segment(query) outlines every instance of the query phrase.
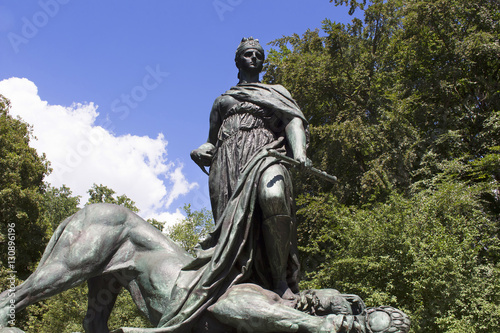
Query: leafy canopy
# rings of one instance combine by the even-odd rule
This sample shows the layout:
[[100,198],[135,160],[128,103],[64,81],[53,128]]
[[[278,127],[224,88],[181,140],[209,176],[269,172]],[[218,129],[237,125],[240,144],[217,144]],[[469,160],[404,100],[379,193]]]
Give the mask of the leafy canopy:
[[356,16],[349,25],[324,20],[322,29],[275,39],[266,64],[265,82],[284,85],[298,102],[310,124],[311,141],[307,154],[316,166],[340,178],[337,185],[324,184],[304,174],[295,173],[299,227],[299,239],[305,287],[327,287],[360,294],[369,305],[387,304],[401,308],[411,316],[414,332],[497,332],[500,321],[499,207],[500,133],[500,13],[497,2],[486,0],[378,0],[372,1],[334,0],[335,5],[347,5]]

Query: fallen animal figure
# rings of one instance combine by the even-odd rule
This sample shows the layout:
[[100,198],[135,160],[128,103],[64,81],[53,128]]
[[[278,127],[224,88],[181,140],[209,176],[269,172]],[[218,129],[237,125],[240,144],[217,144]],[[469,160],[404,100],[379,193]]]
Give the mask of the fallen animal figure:
[[294,301],[281,299],[276,293],[248,283],[234,285],[214,301],[187,330],[162,326],[162,319],[173,311],[170,305],[175,299],[175,288],[180,271],[193,260],[191,256],[153,226],[126,208],[109,204],[96,204],[87,206],[61,223],[50,240],[35,272],[12,292],[8,290],[0,294],[0,333],[23,332],[8,326],[10,316],[39,301],[48,298],[87,281],[89,305],[87,313],[82,323],[86,333],[110,333],[107,322],[120,288],[127,288],[137,306],[155,328],[120,328],[112,332],[142,333],[151,332],[215,333],[228,332],[301,332],[309,333],[326,332],[332,333],[345,332],[375,333],[379,332],[406,333],[409,329],[409,321],[406,315],[396,309],[389,307],[366,309],[361,299],[354,295],[344,295],[333,289],[309,290],[300,293]]

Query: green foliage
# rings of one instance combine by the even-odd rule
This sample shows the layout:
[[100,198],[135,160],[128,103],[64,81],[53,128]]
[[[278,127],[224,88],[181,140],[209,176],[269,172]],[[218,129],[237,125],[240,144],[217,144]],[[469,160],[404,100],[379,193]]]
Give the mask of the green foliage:
[[359,10],[363,16],[346,25],[325,20],[322,31],[307,31],[301,36],[296,34],[275,40],[266,64],[265,82],[284,85],[298,102],[310,124],[311,142],[307,152],[314,165],[339,178],[339,185],[327,185],[303,174],[295,173],[299,226],[299,242],[305,279],[303,287],[335,287],[345,292],[359,293],[369,305],[388,304],[399,307],[411,315],[414,332],[498,332],[500,316],[499,218],[500,210],[499,180],[500,160],[500,31],[498,2],[486,0],[392,0],[360,1],[334,0],[334,4],[350,6],[350,13]]
[[133,301],[129,292],[123,289],[118,296],[114,307],[108,322],[108,327],[116,329],[122,327],[142,327],[146,328],[151,326],[150,322],[140,313],[137,307]]
[[56,188],[49,186],[44,194],[42,203],[43,211],[42,216],[46,224],[50,226],[53,233],[61,221],[77,212],[80,201],[80,196],[73,196],[71,190],[64,185],[59,188]]
[[92,187],[88,192],[90,196],[88,200],[87,204],[100,203],[110,203],[124,206],[134,212],[139,212],[139,209],[135,206],[135,202],[133,201],[124,194],[116,197],[114,196],[116,192],[106,186],[102,185],[103,184],[98,185],[94,183]]
[[367,1],[365,0],[359,2],[355,0],[330,0],[330,2],[334,2],[336,6],[337,5],[348,5],[350,6],[349,13],[351,15],[354,13],[357,8],[359,8],[362,10],[364,9],[364,5],[365,7]]
[[186,204],[183,208],[186,215],[184,219],[173,225],[167,228],[166,232],[169,237],[176,242],[187,251],[192,254],[194,254],[194,248],[199,242],[201,240],[205,238],[213,227],[214,226],[212,214],[207,209],[195,210],[193,211],[190,204]]
[[30,126],[20,119],[15,119],[9,114],[10,102],[0,94],[0,226],[0,262],[2,267],[8,267],[7,257],[8,253],[8,226],[13,227],[15,240],[15,269],[20,278],[25,278],[30,272],[38,257],[40,257],[46,242],[48,225],[39,219],[43,194],[45,185],[43,179],[49,172],[49,166],[43,155],[39,156],[34,148],[29,147],[29,143],[32,138]]
[[[270,51],[264,78],[265,82],[282,84],[289,89],[303,110],[311,126],[311,158],[315,164],[341,178],[339,187],[328,188],[302,180],[298,192],[333,190],[343,204],[360,204],[382,201],[394,190],[407,191],[412,183],[426,175],[425,170],[419,172],[421,167],[433,167],[424,158],[429,152],[436,155],[436,161],[464,158],[478,158],[485,154],[491,144],[498,145],[499,135],[498,114],[500,107],[500,57],[498,11],[492,1],[452,1],[391,0],[371,2],[364,12],[364,22],[357,18],[347,25],[324,20],[322,34],[318,31],[306,31],[302,37],[295,35],[278,39],[271,44],[279,49]],[[361,8],[363,4],[352,1],[351,5]],[[336,1],[338,5],[348,1]]]
[[303,287],[327,288],[333,287],[346,292],[359,294],[370,307],[387,303],[400,308],[411,316],[414,332],[451,332],[463,323],[468,322],[467,329],[459,332],[495,332],[500,322],[500,266],[497,261],[500,242],[494,235],[498,233],[498,223],[494,223],[482,210],[476,191],[461,183],[445,182],[434,190],[423,191],[408,200],[399,195],[392,195],[386,203],[374,205],[370,210],[342,205],[330,196],[307,198],[309,205],[297,212],[306,222],[301,224],[300,251],[306,255],[303,264],[308,272]]
[[164,222],[161,222],[156,219],[152,218],[148,219],[147,218],[147,222],[154,226],[158,229],[163,232],[164,230]]

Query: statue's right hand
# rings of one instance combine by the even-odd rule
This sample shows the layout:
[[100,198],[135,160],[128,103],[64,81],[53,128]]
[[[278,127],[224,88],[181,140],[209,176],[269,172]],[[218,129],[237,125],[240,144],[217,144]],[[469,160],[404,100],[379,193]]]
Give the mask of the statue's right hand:
[[191,152],[190,155],[192,159],[195,163],[201,167],[210,166],[212,161],[213,156],[215,152],[215,147],[212,143],[207,142]]

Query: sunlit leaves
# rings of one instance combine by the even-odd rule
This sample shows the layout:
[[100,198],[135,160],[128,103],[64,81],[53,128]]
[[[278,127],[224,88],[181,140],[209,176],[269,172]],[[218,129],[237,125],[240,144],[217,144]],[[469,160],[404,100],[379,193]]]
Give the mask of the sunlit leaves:
[[41,254],[45,244],[48,225],[39,219],[41,212],[41,203],[45,185],[43,179],[49,172],[49,166],[43,155],[39,156],[34,148],[30,147],[29,143],[32,138],[30,126],[20,119],[13,118],[9,113],[10,102],[0,94],[0,240],[2,247],[0,254],[0,262],[2,267],[7,267],[7,237],[9,228],[14,230],[12,233],[15,238],[15,259],[14,268],[20,278],[25,278],[29,273],[37,259]]
[[183,208],[186,217],[174,225],[167,228],[166,234],[188,252],[194,255],[194,249],[196,245],[208,235],[214,225],[211,212],[205,209],[197,210],[193,210],[190,204],[186,204]]

